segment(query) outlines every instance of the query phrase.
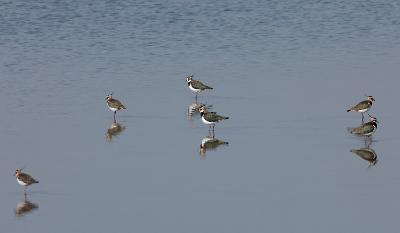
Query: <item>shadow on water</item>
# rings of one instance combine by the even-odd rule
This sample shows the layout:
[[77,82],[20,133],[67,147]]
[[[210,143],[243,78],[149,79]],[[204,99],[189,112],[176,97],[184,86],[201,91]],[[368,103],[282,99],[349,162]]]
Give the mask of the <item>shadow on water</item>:
[[368,168],[369,167],[376,165],[378,161],[376,152],[371,148],[362,148],[358,149],[351,149],[350,152],[351,152],[358,156],[362,159],[367,161],[369,164]]
[[200,115],[200,111],[199,111],[201,107],[205,107],[208,110],[212,108],[212,105],[209,105],[202,103],[196,101],[188,106],[187,111],[187,119],[190,120],[197,115],[201,116]]
[[222,145],[228,145],[229,143],[229,142],[215,138],[214,133],[213,135],[209,135],[203,138],[201,141],[199,152],[199,154],[201,157],[205,157],[207,151],[215,151],[219,147]]
[[24,195],[24,200],[20,201],[17,205],[15,209],[15,214],[17,217],[21,217],[27,214],[32,212],[33,210],[38,209],[39,206],[36,204],[29,201],[26,195]]
[[106,140],[111,142],[113,138],[117,136],[126,129],[126,127],[116,121],[113,121],[111,125],[108,128],[106,132]]

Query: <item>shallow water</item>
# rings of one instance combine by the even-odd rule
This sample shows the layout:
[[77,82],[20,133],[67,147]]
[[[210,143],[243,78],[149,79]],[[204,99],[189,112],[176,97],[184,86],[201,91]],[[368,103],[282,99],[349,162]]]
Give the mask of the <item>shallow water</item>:
[[[396,102],[399,84],[400,36],[400,4],[395,0],[376,1],[224,1],[120,1],[3,1],[0,5],[0,53],[0,98],[7,101],[1,110],[0,141],[2,152],[0,167],[0,181],[3,187],[0,193],[0,224],[5,232],[106,232],[124,230],[142,232],[352,232],[389,232],[400,227],[397,217],[400,207],[396,197],[400,195],[397,145],[399,141]],[[202,124],[198,114],[188,119],[187,110],[196,100],[185,84],[185,76],[190,74],[211,86],[214,90],[201,93],[197,101],[212,106],[212,110],[231,118],[215,126],[215,137],[230,143],[200,153],[201,140],[208,136],[208,127]],[[349,151],[365,147],[364,141],[349,134],[346,129],[360,124],[360,114],[344,112],[348,107],[363,99],[366,94],[377,98],[370,112],[381,122],[370,146],[376,153],[378,162],[373,165]],[[24,200],[23,189],[15,181],[14,170],[24,166],[25,170],[41,182],[28,188],[28,206]],[[104,98],[110,91],[128,107],[117,114],[117,128],[109,130],[113,123],[112,112],[106,108]],[[27,210],[20,214],[24,202]]]

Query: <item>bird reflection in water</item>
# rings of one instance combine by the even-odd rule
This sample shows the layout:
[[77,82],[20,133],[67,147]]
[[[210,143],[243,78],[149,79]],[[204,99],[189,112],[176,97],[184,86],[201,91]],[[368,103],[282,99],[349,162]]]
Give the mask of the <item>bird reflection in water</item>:
[[368,168],[369,167],[374,166],[378,161],[376,152],[371,148],[370,149],[371,141],[365,139],[365,147],[358,149],[351,149],[350,152],[351,152],[358,156],[362,159],[366,160],[369,164]]
[[200,146],[199,152],[200,156],[205,157],[206,152],[210,150],[216,150],[219,146],[224,145],[228,145],[229,143],[225,141],[215,138],[214,135],[212,136],[207,136],[202,139]]
[[106,135],[106,139],[109,141],[111,141],[113,137],[117,136],[118,135],[123,131],[124,131],[126,127],[115,121],[114,121],[107,130]]
[[15,214],[17,217],[21,217],[28,213],[29,213],[34,210],[38,208],[38,205],[31,202],[27,199],[26,194],[24,200],[18,203],[15,210]]
[[212,108],[212,105],[208,105],[203,103],[200,103],[196,101],[188,106],[187,113],[187,119],[190,120],[196,115],[200,115],[199,109],[202,107],[204,107],[208,110]]

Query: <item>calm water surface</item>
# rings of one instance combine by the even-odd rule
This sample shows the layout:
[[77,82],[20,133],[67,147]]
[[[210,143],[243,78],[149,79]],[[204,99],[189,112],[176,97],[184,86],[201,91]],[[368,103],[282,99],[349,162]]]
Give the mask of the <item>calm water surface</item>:
[[[398,102],[400,47],[400,3],[395,0],[369,1],[274,1],[190,1],[177,0],[167,1],[16,1],[0,1],[0,96],[2,100],[0,132],[1,157],[0,170],[0,227],[5,232],[246,232],[393,232],[399,228],[400,194]],[[185,82],[185,76],[189,74],[213,87],[212,91],[202,93],[198,101],[231,118],[215,127],[215,137],[230,144],[200,151],[200,144],[208,134],[207,126],[202,124],[198,114],[187,117],[188,108],[196,101]],[[377,98],[370,112],[381,121],[369,147],[375,151],[378,160],[374,165],[349,151],[366,147],[362,139],[349,135],[346,129],[360,124],[360,114],[344,112],[348,107],[363,99],[366,94]],[[23,168],[41,182],[28,188],[27,201],[13,175],[15,168]],[[117,124],[113,124],[112,113],[106,108],[104,98],[110,91],[127,106],[127,110],[117,114]]]

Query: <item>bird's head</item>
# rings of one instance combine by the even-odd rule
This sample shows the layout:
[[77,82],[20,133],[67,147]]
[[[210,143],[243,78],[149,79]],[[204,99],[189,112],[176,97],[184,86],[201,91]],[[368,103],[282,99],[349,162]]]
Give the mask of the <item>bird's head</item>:
[[368,115],[370,118],[370,122],[372,122],[379,123],[379,122],[376,117],[374,117],[368,114]]
[[107,101],[111,100],[112,98],[112,94],[110,94],[106,96],[105,99]]
[[188,83],[190,83],[192,81],[193,75],[190,75],[186,77],[187,84]]
[[21,174],[21,169],[16,169],[14,176],[19,176],[17,175]]
[[371,101],[375,101],[374,97],[372,96],[367,96],[367,99]]
[[205,106],[203,106],[199,108],[199,112],[201,113],[205,113],[206,111],[206,110]]

